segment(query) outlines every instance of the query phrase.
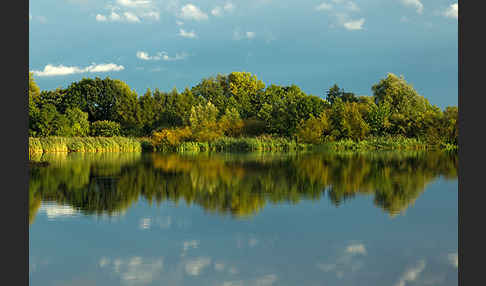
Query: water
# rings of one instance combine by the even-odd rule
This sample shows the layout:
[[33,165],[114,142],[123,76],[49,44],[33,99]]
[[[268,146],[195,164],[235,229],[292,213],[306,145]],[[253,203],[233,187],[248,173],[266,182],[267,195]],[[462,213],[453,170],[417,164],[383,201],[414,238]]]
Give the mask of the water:
[[317,153],[313,154],[220,154],[180,155],[146,154],[73,154],[45,155],[39,159],[50,163],[47,167],[35,166],[31,169],[29,213],[29,285],[378,285],[406,286],[411,285],[457,285],[458,213],[457,156],[443,153],[388,153],[346,154]]

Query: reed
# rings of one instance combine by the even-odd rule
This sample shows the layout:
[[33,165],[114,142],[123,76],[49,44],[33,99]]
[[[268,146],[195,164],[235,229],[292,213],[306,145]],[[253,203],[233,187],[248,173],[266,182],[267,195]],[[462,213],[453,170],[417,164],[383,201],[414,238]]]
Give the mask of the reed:
[[35,154],[50,153],[55,153],[60,152],[64,153],[71,152],[142,152],[142,145],[140,140],[134,138],[118,137],[45,137],[39,138],[29,137],[29,158]]
[[337,150],[341,151],[344,150],[428,150],[439,149],[440,146],[431,145],[419,139],[413,138],[408,138],[400,136],[389,136],[385,137],[371,137],[361,141],[345,140],[324,143],[322,147],[326,149]]

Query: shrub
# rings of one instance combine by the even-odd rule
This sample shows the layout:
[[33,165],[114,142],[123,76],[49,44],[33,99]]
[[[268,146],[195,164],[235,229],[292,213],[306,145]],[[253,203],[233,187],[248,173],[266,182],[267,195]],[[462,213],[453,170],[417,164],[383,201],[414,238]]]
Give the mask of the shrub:
[[103,121],[96,121],[91,124],[91,136],[97,136],[108,137],[119,136],[120,134],[120,124],[116,122],[105,120],[101,120]]

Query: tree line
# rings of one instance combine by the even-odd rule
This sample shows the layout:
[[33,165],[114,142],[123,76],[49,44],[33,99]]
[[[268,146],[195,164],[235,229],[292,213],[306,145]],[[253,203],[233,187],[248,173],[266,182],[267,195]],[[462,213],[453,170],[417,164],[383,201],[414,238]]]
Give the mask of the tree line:
[[157,140],[176,144],[185,141],[209,142],[222,137],[249,137],[265,135],[295,139],[300,142],[316,144],[347,139],[358,141],[371,137],[388,136],[401,136],[411,138],[418,138],[431,144],[457,144],[458,128],[458,108],[454,106],[447,107],[443,110],[432,104],[402,78],[390,73],[371,87],[373,96],[358,96],[335,85],[325,91],[321,97],[304,93],[297,85],[283,86],[272,84],[267,86],[253,74],[246,72],[233,72],[228,75],[220,75],[203,79],[195,86],[179,92],[176,88],[169,92],[148,89],[141,97],[123,81],[109,78],[86,78],[72,83],[66,88],[40,91],[31,73],[29,73],[29,135],[33,137],[62,136],[66,137],[109,136],[151,137]]

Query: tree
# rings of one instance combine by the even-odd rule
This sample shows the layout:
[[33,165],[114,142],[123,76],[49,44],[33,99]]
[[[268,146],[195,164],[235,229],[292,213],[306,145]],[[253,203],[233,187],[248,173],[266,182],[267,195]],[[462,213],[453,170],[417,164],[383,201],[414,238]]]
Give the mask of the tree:
[[146,93],[138,99],[139,106],[141,115],[141,123],[144,135],[149,135],[155,127],[155,123],[157,119],[156,106],[156,101],[152,95],[151,89],[147,89]]
[[75,108],[71,109],[67,109],[65,114],[66,118],[69,128],[69,134],[63,136],[74,136],[81,137],[88,136],[89,134],[89,126],[88,115],[86,112],[82,112],[79,108]]
[[231,93],[235,98],[238,103],[238,110],[242,118],[247,118],[256,116],[257,113],[260,108],[261,104],[261,97],[265,88],[265,84],[254,75],[250,73],[246,72],[233,72],[228,75],[229,84],[229,88]]
[[340,99],[343,102],[358,102],[359,98],[354,95],[354,93],[350,92],[345,92],[343,89],[339,88],[337,84],[334,84],[327,92],[326,100],[332,105],[336,100],[336,99]]
[[36,83],[35,81],[33,72],[29,72],[29,81],[28,94],[30,99],[30,97],[34,98],[38,97],[40,94],[40,89]]
[[106,119],[109,120],[114,121],[119,123],[121,127],[121,134],[128,136],[140,136],[142,133],[142,129],[143,125],[141,112],[137,93],[128,86],[125,82],[118,80],[114,80],[104,79],[111,86],[111,90],[114,100],[111,106],[107,108],[107,114],[111,114],[111,119]]
[[206,104],[200,104],[192,108],[190,117],[191,129],[193,135],[197,141],[201,142],[212,141],[222,136],[223,135],[223,131],[219,123],[217,122],[218,110],[209,100]]
[[308,120],[301,120],[301,122],[297,128],[296,136],[298,141],[301,142],[314,144],[318,144],[323,142],[325,138],[325,134],[329,132],[329,122],[327,116],[324,111],[319,117],[315,117],[311,114]]
[[102,120],[100,121],[96,121],[91,124],[91,126],[90,130],[91,136],[97,136],[108,137],[119,136],[120,134],[120,130],[121,128],[119,123],[111,121],[106,120]]
[[418,125],[422,124],[422,120],[427,112],[435,112],[438,108],[433,106],[422,96],[420,96],[412,86],[406,82],[402,75],[400,78],[390,72],[385,78],[378,83],[372,86],[376,105],[386,105],[389,111],[388,118],[389,125],[386,131],[391,134],[398,134],[410,137],[418,137],[417,130],[423,130]]
[[233,137],[237,137],[241,135],[244,126],[244,122],[241,118],[239,113],[235,107],[234,107],[226,109],[225,114],[221,117],[219,121],[221,129],[224,131],[225,135]]
[[441,134],[444,141],[451,144],[458,144],[458,108],[455,106],[450,106],[445,108],[442,119]]
[[40,111],[37,104],[39,97],[40,93],[40,89],[35,82],[34,77],[32,72],[29,72],[29,79],[28,98],[28,102],[29,108],[28,112],[29,116],[29,136],[35,136],[38,134],[37,123],[39,119]]
[[346,103],[342,102],[340,98],[337,98],[334,103],[330,112],[331,134],[331,140],[345,139],[360,140],[365,138],[368,133],[370,128],[363,118],[362,118],[358,108],[358,104],[354,102],[352,103]]
[[36,131],[36,135],[42,137],[50,136],[55,134],[55,133],[58,128],[56,125],[56,120],[59,119],[59,114],[56,109],[56,107],[52,104],[45,104],[40,111],[38,116],[33,124]]

